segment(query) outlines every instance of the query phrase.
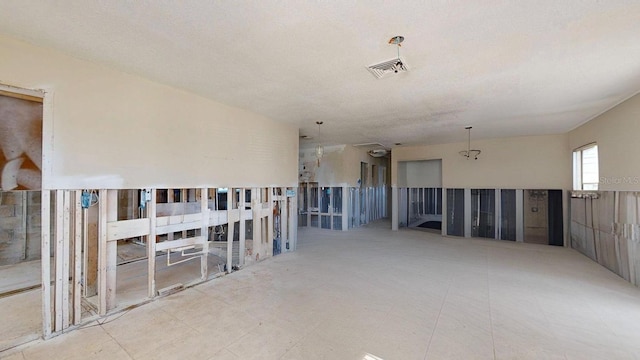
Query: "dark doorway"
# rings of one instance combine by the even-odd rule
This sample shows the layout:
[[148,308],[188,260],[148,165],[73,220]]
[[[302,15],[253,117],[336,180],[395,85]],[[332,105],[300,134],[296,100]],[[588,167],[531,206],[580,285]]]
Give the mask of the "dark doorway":
[[564,246],[563,225],[563,207],[562,190],[548,190],[549,224],[549,245],[560,246]]

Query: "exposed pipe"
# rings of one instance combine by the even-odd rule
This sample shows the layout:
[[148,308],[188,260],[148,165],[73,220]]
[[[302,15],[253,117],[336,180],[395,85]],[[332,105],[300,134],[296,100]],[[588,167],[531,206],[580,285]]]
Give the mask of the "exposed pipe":
[[[198,258],[198,256],[206,254],[202,251],[190,253],[185,253],[186,250],[194,249],[196,247],[194,246],[188,246],[186,247],[179,248],[173,249],[167,249],[167,266],[171,266],[175,265],[191,260]],[[188,258],[180,260],[176,262],[171,262],[170,257],[171,253],[173,252],[177,252],[180,251],[182,257],[189,256]]]

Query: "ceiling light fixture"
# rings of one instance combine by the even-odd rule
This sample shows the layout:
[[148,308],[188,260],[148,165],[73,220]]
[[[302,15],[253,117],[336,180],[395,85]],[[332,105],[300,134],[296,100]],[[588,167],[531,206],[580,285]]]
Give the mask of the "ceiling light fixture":
[[400,58],[400,50],[401,44],[404,40],[404,36],[393,36],[388,42],[388,44],[392,44],[397,45],[397,59],[395,63],[392,68],[393,72],[397,74],[399,70],[404,71],[406,71],[406,68]]
[[378,158],[386,156],[389,154],[389,150],[385,149],[372,149],[374,150],[369,150],[368,153],[371,156],[375,158]]
[[467,158],[468,159],[472,157],[476,160],[477,160],[479,155],[480,155],[481,151],[476,149],[471,149],[470,146],[470,142],[471,132],[472,126],[468,126],[464,128],[469,131],[468,132],[468,146],[467,150],[460,151],[459,154]]
[[321,133],[320,126],[324,123],[321,121],[315,121],[318,126],[318,139],[319,143],[316,146],[316,152],[317,164],[318,168],[320,165],[320,161],[322,158],[324,154],[324,148],[320,142],[320,131]]

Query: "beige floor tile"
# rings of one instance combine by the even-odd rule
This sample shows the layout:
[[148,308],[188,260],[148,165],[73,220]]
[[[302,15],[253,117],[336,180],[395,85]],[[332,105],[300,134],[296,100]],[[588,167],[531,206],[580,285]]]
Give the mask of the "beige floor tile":
[[430,233],[404,230],[393,232],[374,224],[373,228],[362,228],[347,232],[299,229],[300,245],[297,252],[279,256],[109,318],[104,325],[71,332],[29,347],[11,355],[14,359],[76,358],[141,359],[367,359],[461,359],[640,359],[640,343],[636,340],[640,327],[640,290],[585,257],[570,249],[489,240],[444,238]]
[[281,360],[322,360],[345,359],[355,359],[362,360],[366,352],[353,345],[349,344],[332,342],[321,337],[312,335],[304,338],[282,356]]
[[242,359],[278,359],[293,347],[302,338],[301,334],[288,331],[277,319],[268,323],[262,324],[241,337],[235,342],[227,347],[227,349],[238,356]]
[[226,349],[222,349],[211,357],[210,356],[209,360],[240,360],[240,357],[239,357],[228,350]]
[[22,352],[26,360],[46,359],[120,359],[129,359],[131,358],[127,352],[99,326],[94,326],[74,331],[70,333],[61,335],[30,348],[26,349]]
[[186,359],[193,360],[205,360],[211,358],[211,356],[224,348],[224,346],[209,334],[202,334],[192,330],[188,330],[181,336],[171,339],[165,339],[158,341],[153,349],[135,357],[135,359],[162,360]]
[[17,352],[9,353],[9,351],[7,355],[2,356],[2,359],[5,360],[23,360],[25,359],[21,350]]
[[39,289],[0,298],[0,333],[0,350],[15,346],[41,337],[42,332],[41,311],[41,292]]

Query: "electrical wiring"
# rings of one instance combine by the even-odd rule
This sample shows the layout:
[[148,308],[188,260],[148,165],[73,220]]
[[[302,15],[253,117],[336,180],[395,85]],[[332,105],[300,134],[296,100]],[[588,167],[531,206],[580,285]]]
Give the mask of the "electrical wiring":
[[[91,190],[90,195],[90,206],[94,206],[98,204],[99,202],[99,196],[96,190]],[[95,202],[94,200],[95,198]]]

